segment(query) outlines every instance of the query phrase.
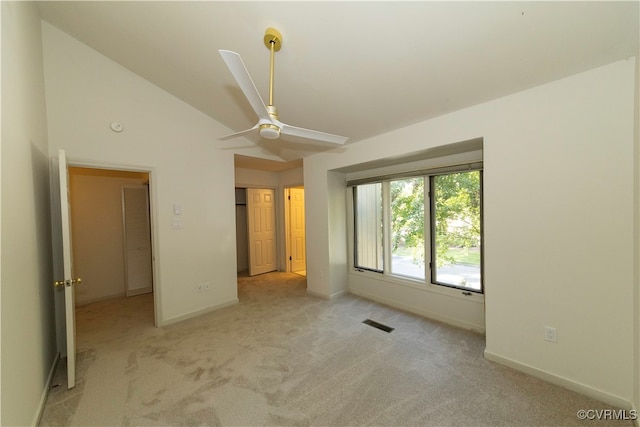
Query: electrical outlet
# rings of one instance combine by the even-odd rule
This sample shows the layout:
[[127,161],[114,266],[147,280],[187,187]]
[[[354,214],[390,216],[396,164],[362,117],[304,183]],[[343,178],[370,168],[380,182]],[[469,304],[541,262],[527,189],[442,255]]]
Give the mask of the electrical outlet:
[[544,337],[545,341],[556,343],[557,341],[556,329],[553,327],[545,326],[544,329]]
[[198,292],[205,292],[210,291],[210,283],[208,282],[205,282],[198,284],[197,287]]

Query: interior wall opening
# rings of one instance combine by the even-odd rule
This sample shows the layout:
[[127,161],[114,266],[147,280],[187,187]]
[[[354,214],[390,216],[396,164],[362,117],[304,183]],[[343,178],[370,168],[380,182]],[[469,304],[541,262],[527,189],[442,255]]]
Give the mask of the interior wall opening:
[[[74,271],[84,280],[75,289],[75,308],[107,300],[132,302],[153,299],[154,288],[150,191],[150,176],[148,172],[117,170],[69,166],[69,193]],[[155,313],[149,313],[149,323],[155,324]]]

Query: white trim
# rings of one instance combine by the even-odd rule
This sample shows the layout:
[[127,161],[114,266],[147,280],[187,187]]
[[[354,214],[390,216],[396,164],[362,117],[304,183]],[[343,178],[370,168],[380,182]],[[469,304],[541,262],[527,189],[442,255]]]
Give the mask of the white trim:
[[309,289],[306,290],[307,294],[316,297],[326,300],[333,300],[338,298],[347,293],[348,293],[348,290],[342,290],[330,295],[328,295],[313,291]]
[[[562,387],[616,407],[621,409],[630,410],[633,406],[629,400],[597,389],[582,383],[571,380],[514,360],[493,353],[485,349],[484,356],[489,361],[504,365]],[[639,421],[636,420],[636,426]]]
[[31,424],[33,427],[38,426],[42,417],[48,397],[51,386],[60,358],[60,353],[56,353],[55,357],[49,372],[48,377],[41,395],[33,421]]
[[156,185],[157,179],[157,175],[156,168],[152,166],[146,166],[118,163],[119,164],[97,162],[93,160],[81,159],[71,159],[67,158],[67,166],[109,170],[137,172],[147,173],[149,178],[149,201],[152,256],[152,271],[154,307],[154,326],[157,327],[164,323],[162,309],[161,278],[159,270],[159,258],[160,254],[159,245],[159,225],[156,217],[157,213],[157,202],[158,198]]
[[334,300],[350,292],[346,289],[337,292],[329,295],[324,294],[307,289],[307,294],[316,297],[326,300]]
[[240,189],[250,189],[248,188],[257,189],[273,189],[276,193],[280,187],[276,186],[269,185],[253,184],[249,184],[235,183],[233,188]]
[[309,295],[320,298],[326,300],[331,300],[332,297],[324,294],[307,289],[306,292]]
[[210,307],[192,312],[172,318],[164,321],[158,326],[161,327],[176,323],[192,318],[196,317],[231,306],[235,305],[239,303],[239,299],[237,298],[228,302],[216,305],[217,306]]
[[340,291],[330,295],[329,299],[332,300],[336,299],[348,293],[348,289],[344,289]]
[[106,163],[83,159],[75,158],[73,159],[67,158],[67,166],[74,167],[79,167],[95,169],[102,169],[122,171],[150,173],[155,167],[149,166],[145,166],[122,163],[115,164],[113,163]]
[[[418,176],[423,172],[433,172],[447,168],[455,167],[471,163],[483,162],[483,136],[474,139],[448,145],[450,147],[457,146],[456,150],[464,150],[457,153],[445,154],[441,153],[436,154],[433,148],[425,150],[422,154],[413,154],[392,158],[391,163],[385,166],[370,168],[365,168],[361,165],[354,170],[355,165],[339,169],[335,171],[346,173],[346,182],[348,186],[371,180],[376,181],[402,175]],[[390,159],[382,159],[368,163],[386,163]],[[436,151],[447,146],[434,147]],[[420,160],[415,160],[416,157],[425,157]]]

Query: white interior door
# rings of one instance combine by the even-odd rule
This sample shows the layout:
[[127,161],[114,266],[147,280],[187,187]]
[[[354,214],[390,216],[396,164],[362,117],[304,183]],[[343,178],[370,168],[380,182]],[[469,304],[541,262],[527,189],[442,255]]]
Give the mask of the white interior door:
[[291,188],[289,191],[289,207],[290,213],[289,217],[290,221],[289,229],[290,233],[290,244],[291,272],[297,272],[302,271],[306,269],[305,224],[304,197],[304,189],[298,188]]
[[128,297],[152,292],[153,285],[151,239],[148,186],[142,185],[124,185],[122,191],[125,262],[125,293]]
[[63,277],[57,277],[54,283],[57,288],[64,288],[64,317],[66,341],[67,377],[68,388],[73,388],[75,384],[76,349],[75,344],[75,310],[74,291],[75,285],[81,282],[81,278],[74,278],[71,239],[71,227],[69,203],[68,174],[65,151],[61,149],[58,154],[58,173],[56,176],[59,181],[59,186],[52,191],[59,191],[59,196],[52,199],[59,202],[59,216],[60,222],[59,227],[63,269],[62,273]]
[[276,261],[275,257],[276,251],[275,212],[275,208],[274,197],[275,193],[273,189],[247,189],[248,238],[249,254],[249,275],[252,276],[276,270]]

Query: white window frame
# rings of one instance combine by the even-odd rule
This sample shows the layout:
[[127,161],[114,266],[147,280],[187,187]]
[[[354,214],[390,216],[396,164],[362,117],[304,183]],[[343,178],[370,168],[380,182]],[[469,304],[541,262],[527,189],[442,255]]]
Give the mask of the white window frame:
[[[354,274],[364,274],[379,279],[381,275],[386,281],[454,296],[472,297],[473,299],[484,300],[484,253],[481,254],[481,288],[480,292],[459,287],[433,282],[431,269],[432,253],[432,227],[431,208],[432,204],[430,196],[431,192],[431,176],[478,170],[482,170],[482,162],[475,162],[443,168],[436,168],[392,175],[353,182],[347,184],[347,199],[349,271]],[[424,226],[424,259],[425,277],[422,279],[391,273],[391,252],[390,248],[391,236],[391,224],[390,181],[406,178],[424,178],[424,213],[425,217]],[[379,272],[355,266],[355,212],[353,201],[354,187],[369,182],[382,182],[383,238],[383,271]],[[484,233],[481,233],[482,247],[484,247]]]

